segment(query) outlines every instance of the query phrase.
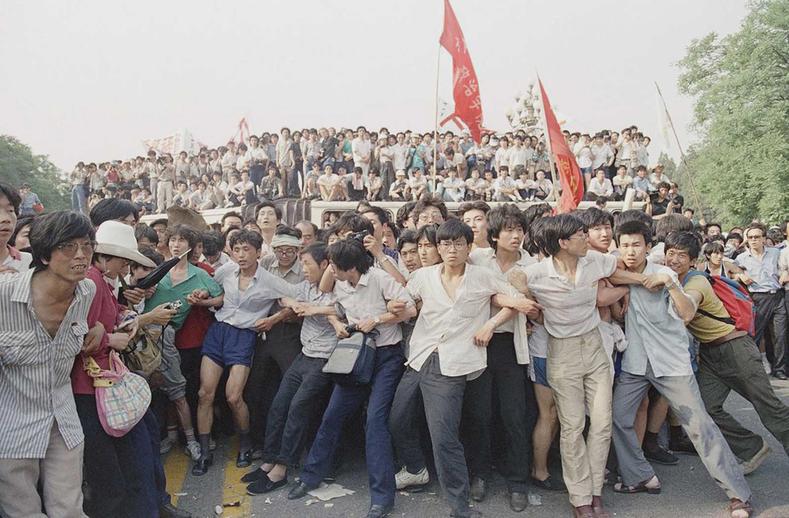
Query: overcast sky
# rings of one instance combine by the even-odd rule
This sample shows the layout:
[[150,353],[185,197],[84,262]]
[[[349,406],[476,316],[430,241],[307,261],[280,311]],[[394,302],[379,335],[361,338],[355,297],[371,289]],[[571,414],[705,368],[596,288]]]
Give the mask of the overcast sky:
[[[253,132],[304,127],[365,125],[369,128],[432,130],[438,41],[443,21],[443,0],[268,0],[259,2],[55,0],[3,0],[0,24],[0,133],[15,135],[38,153],[48,154],[60,168],[69,169],[78,161],[120,160],[143,152],[142,139],[163,137],[185,127],[208,146],[218,146],[234,135],[239,118],[246,116]],[[529,0],[452,0],[479,78],[486,126],[497,130],[508,129],[505,112],[538,71],[566,129],[588,131],[636,124],[658,140],[654,80],[660,84],[684,145],[690,142],[691,100],[676,93],[677,64],[690,41],[713,31],[724,34],[737,30],[746,12],[745,0],[597,0],[560,2]],[[441,62],[441,97],[451,101],[451,62],[445,52]]]

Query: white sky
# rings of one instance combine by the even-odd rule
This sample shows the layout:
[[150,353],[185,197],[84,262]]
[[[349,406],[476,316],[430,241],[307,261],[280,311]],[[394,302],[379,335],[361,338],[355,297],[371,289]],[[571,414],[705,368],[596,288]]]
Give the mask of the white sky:
[[[195,1],[3,0],[0,20],[0,133],[16,136],[66,170],[77,162],[122,159],[142,153],[142,139],[163,137],[185,127],[208,146],[219,146],[233,135],[240,117],[246,116],[253,132],[305,127],[365,125],[370,128],[429,130],[433,127],[437,51],[443,20],[442,0],[334,0]],[[654,83],[659,82],[685,147],[694,137],[688,127],[692,101],[676,93],[677,63],[691,40],[713,31],[724,34],[737,30],[746,11],[745,0],[591,0],[587,1],[487,0],[452,0],[479,78],[486,128],[508,130],[505,114],[518,91],[524,91],[538,70],[550,98],[570,130],[592,131],[637,124],[659,144]],[[441,97],[451,101],[451,62],[445,51],[441,63]]]

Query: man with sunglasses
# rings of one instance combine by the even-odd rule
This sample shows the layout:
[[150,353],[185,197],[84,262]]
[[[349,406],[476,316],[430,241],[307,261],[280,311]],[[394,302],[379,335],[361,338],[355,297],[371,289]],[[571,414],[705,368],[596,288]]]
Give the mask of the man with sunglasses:
[[35,218],[29,234],[34,257],[32,269],[22,273],[0,276],[0,435],[0,515],[12,517],[41,516],[42,505],[50,516],[83,517],[82,472],[84,437],[73,397],[70,375],[75,357],[83,346],[83,339],[88,332],[87,315],[96,291],[96,286],[85,278],[91,263],[94,245],[94,232],[88,218],[75,212],[57,212]]
[[[767,357],[770,362],[773,377],[781,380],[787,380],[786,350],[787,346],[787,309],[784,303],[784,294],[779,279],[779,265],[780,251],[776,248],[765,246],[766,229],[763,224],[754,223],[744,231],[748,248],[736,257],[736,264],[746,271],[748,278],[744,281],[750,292],[756,308],[755,343],[760,344],[762,337],[767,337]],[[771,333],[766,332],[771,325],[774,339],[770,340]]]

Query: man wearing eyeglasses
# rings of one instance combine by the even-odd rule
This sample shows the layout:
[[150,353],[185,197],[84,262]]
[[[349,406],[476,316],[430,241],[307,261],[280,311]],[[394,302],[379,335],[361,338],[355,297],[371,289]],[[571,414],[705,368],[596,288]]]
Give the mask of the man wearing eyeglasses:
[[[250,431],[254,441],[262,441],[253,448],[253,460],[261,456],[266,427],[266,416],[278,389],[278,380],[270,375],[273,370],[285,373],[301,351],[301,321],[290,308],[283,308],[275,301],[267,314],[257,322],[256,329],[261,336],[256,342],[255,353],[245,391],[245,399],[250,405]],[[260,263],[263,269],[293,285],[301,283],[304,279],[304,273],[298,257],[301,246],[301,233],[296,228],[280,227],[272,239],[271,244],[274,253],[263,258]]]
[[[748,278],[744,281],[748,286],[756,308],[755,341],[759,345],[763,336],[767,338],[767,348],[766,353],[774,377],[781,380],[787,380],[786,350],[787,346],[787,311],[784,301],[784,294],[779,279],[779,264],[780,252],[777,248],[765,247],[766,227],[759,223],[755,223],[745,230],[745,236],[748,246],[747,250],[737,256],[736,263],[747,272]],[[766,333],[768,326],[772,326],[772,334],[774,341],[770,339],[770,333]]]
[[84,437],[73,396],[70,375],[75,357],[79,353],[88,330],[87,315],[96,291],[94,283],[85,279],[93,251],[94,232],[89,220],[77,212],[57,212],[36,218],[29,234],[34,257],[33,268],[23,273],[0,276],[0,438],[0,515],[10,517],[41,516],[42,505],[50,516],[83,517],[82,468]]

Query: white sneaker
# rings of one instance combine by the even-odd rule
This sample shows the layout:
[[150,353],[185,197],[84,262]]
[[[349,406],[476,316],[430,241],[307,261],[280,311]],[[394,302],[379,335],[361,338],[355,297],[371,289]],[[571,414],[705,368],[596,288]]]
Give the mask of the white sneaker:
[[422,486],[428,484],[430,480],[428,470],[424,468],[415,474],[409,473],[404,466],[395,476],[396,484],[396,488],[399,490],[415,486]]
[[191,457],[193,461],[199,460],[201,456],[201,447],[197,441],[188,441],[184,452]]
[[771,366],[767,357],[766,353],[761,353],[762,364],[767,375],[770,375],[772,372]]
[[172,449],[176,442],[176,439],[171,438],[167,437],[161,441],[160,446],[160,454],[166,454]]
[[771,449],[765,440],[763,441],[763,445],[761,449],[750,459],[740,463],[744,475],[748,475],[754,472],[764,461],[767,457],[771,451]]

